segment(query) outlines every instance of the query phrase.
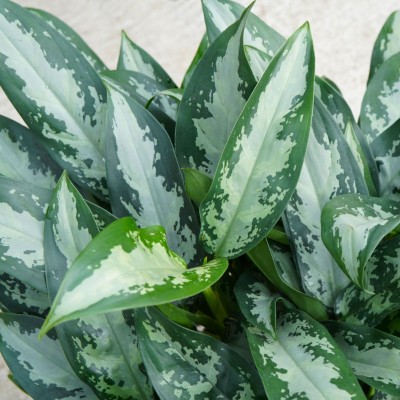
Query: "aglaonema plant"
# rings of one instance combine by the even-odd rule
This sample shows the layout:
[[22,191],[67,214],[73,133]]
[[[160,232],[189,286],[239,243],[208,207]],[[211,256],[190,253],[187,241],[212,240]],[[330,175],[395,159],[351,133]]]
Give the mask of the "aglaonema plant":
[[117,69],[111,71],[70,27],[45,11],[25,9],[7,0],[0,0],[0,84],[27,126],[0,116],[0,350],[17,385],[34,399],[230,399],[391,400],[400,399],[400,201],[399,159],[400,13],[392,13],[382,29],[374,47],[368,83],[358,122],[334,82],[316,75],[312,38],[307,22],[286,39],[246,8],[229,0],[203,0],[206,32],[180,88],[151,56],[123,33]]

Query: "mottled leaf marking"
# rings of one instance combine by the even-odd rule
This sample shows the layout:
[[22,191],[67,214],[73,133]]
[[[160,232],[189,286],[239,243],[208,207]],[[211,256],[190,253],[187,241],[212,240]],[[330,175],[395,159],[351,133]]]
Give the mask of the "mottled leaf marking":
[[[230,0],[203,0],[203,11],[207,29],[207,33],[210,43],[214,42],[218,36],[237,20],[241,17],[245,9],[242,5]],[[272,57],[277,52],[284,42],[284,38],[277,32],[255,15],[251,13],[249,16],[249,20],[244,33],[244,44],[258,49]]]
[[[146,377],[139,369],[141,360],[134,332],[127,324],[121,312],[109,314],[101,314],[65,323],[56,327],[58,336],[71,365],[79,376],[88,383],[100,398],[115,399],[136,399],[140,400],[150,397],[150,389],[147,384]],[[99,231],[97,224],[89,208],[79,193],[64,174],[57,186],[47,212],[45,228],[45,254],[47,283],[51,300],[55,298],[61,282],[72,262]]]
[[82,54],[95,71],[99,73],[107,71],[107,67],[105,65],[102,61],[79,35],[69,26],[64,22],[55,16],[43,10],[35,9],[30,9],[30,11],[41,18],[59,33],[75,48]]
[[274,400],[297,399],[311,400],[332,399],[365,400],[365,397],[344,355],[324,327],[313,320],[304,313],[297,310],[292,310],[285,313],[277,319],[277,339],[257,328],[251,327],[247,329],[247,333],[253,357],[259,372],[269,399]]
[[273,57],[251,46],[246,45],[248,46],[244,46],[245,53],[253,74],[257,81],[259,81],[264,73],[272,58]]
[[398,200],[400,191],[400,142],[399,138],[400,126],[400,119],[374,139],[370,146],[373,149],[377,166],[380,185],[379,195],[382,197]]
[[340,130],[332,117],[319,100],[315,98],[312,127],[307,149],[299,180],[294,193],[287,207],[284,220],[286,229],[294,245],[295,259],[300,272],[303,286],[307,293],[316,297],[329,307],[333,307],[335,299],[340,292],[348,285],[349,280],[336,263],[326,248],[321,238],[321,213],[324,205],[332,198],[340,194],[356,192],[367,193],[367,189],[355,160]]
[[188,263],[199,265],[202,259],[197,238],[199,229],[193,207],[185,192],[181,172],[175,157],[172,145],[165,131],[150,114],[136,102],[119,92],[108,86],[109,90],[109,104],[108,117],[110,132],[106,155],[107,159],[107,174],[111,191],[110,198],[114,214],[118,216],[132,215],[140,227],[156,225],[164,226],[166,230],[169,244],[174,251],[183,256]]
[[371,59],[370,71],[368,81],[370,81],[373,76],[383,63],[392,56],[400,52],[400,11],[394,11],[388,18],[385,22],[381,29],[375,42]]
[[52,336],[45,336],[40,342],[37,337],[43,320],[37,317],[12,314],[0,313],[0,350],[10,369],[16,382],[31,396],[36,399],[50,400],[59,399],[95,399],[94,394],[88,386],[79,380],[69,365],[59,341]]
[[193,77],[184,92],[178,115],[176,130],[176,151],[180,165],[193,168],[211,177],[213,176],[224,147],[235,123],[256,83],[244,54],[242,43],[243,32],[249,10],[247,8],[241,19],[236,22],[218,37],[214,43],[209,47],[193,73]]
[[47,293],[44,275],[43,234],[45,212],[51,192],[24,182],[14,181],[4,177],[0,177],[0,271],[8,274],[42,292]]
[[361,128],[365,133],[372,148],[373,153],[375,151],[371,143],[400,118],[400,112],[397,106],[400,101],[400,53],[394,55],[384,62],[384,63],[375,74],[369,83],[362,102],[360,117]]
[[171,322],[158,311],[154,309],[139,309],[135,315],[140,347],[145,365],[155,390],[162,400],[168,400],[174,398],[193,400],[200,398],[217,399],[244,399],[249,400],[263,397],[261,385],[256,372],[250,364],[227,345],[210,336],[189,330]]
[[45,318],[49,310],[50,306],[47,293],[40,291],[8,274],[4,273],[0,273],[0,308],[5,312],[20,314],[28,314]]
[[120,52],[118,62],[118,70],[128,70],[143,73],[163,85],[163,89],[171,88],[176,86],[168,74],[146,51],[130,40],[126,33],[122,31]]
[[252,93],[231,133],[217,168],[212,186],[200,208],[200,213],[202,224],[202,238],[207,251],[221,256],[234,257],[246,252],[264,237],[274,225],[280,216],[295,187],[301,168],[307,143],[311,119],[313,95],[314,65],[312,44],[308,24],[295,32],[271,62],[263,77]]
[[393,395],[400,395],[400,339],[397,337],[372,328],[356,325],[329,321],[327,327],[347,358],[351,367],[358,378],[375,388]]
[[380,241],[400,223],[400,208],[396,202],[385,199],[353,194],[349,194],[334,198],[326,204],[321,214],[322,228],[322,240],[338,264],[354,283],[366,290],[370,290],[369,284],[364,273],[367,261]]
[[32,13],[9,1],[2,0],[2,11],[0,15],[0,83],[9,98],[32,131],[41,136],[42,141],[51,155],[76,181],[103,198],[107,196],[103,150],[103,140],[104,130],[102,116],[106,93],[100,79],[81,54],[48,24]]
[[234,289],[235,295],[241,310],[248,322],[271,335],[272,337],[276,338],[276,310],[278,301],[286,301],[276,293],[271,292],[265,282],[253,274],[248,273],[244,273],[239,279]]
[[373,394],[372,400],[400,400],[400,396],[393,396],[389,394],[379,391],[375,391],[374,396]]
[[0,174],[9,178],[34,184],[47,189],[54,187],[58,176],[60,173],[59,169],[38,141],[34,139],[33,133],[21,125],[5,117],[0,116]]
[[115,221],[96,236],[72,264],[61,285],[43,329],[43,333],[62,321],[93,314],[166,303],[195,295],[216,282],[226,270],[228,263],[225,259],[216,259],[200,267],[188,269],[183,259],[171,251],[167,245],[165,230],[161,227],[153,227],[138,229],[132,219],[128,217]]

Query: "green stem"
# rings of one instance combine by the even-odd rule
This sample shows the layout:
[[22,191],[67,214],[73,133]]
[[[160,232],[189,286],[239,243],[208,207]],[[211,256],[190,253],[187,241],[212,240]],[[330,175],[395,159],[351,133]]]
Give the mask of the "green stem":
[[203,294],[211,310],[220,325],[224,326],[224,322],[225,320],[228,316],[228,314],[223,305],[221,300],[220,300],[218,292],[216,291],[211,287],[210,287],[203,291]]
[[278,242],[285,245],[289,245],[289,240],[286,234],[282,231],[276,228],[274,228],[267,234],[267,238],[274,241]]

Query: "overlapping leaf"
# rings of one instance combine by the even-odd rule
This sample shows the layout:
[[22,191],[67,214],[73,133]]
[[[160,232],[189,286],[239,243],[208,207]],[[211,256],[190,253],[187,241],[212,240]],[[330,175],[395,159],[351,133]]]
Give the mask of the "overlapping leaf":
[[99,77],[81,53],[47,23],[29,11],[7,0],[0,0],[0,84],[15,107],[32,131],[41,137],[42,141],[52,156],[62,168],[67,170],[72,178],[101,198],[107,198],[104,156],[104,129],[102,112],[106,98],[106,91]]
[[161,225],[166,228],[168,243],[172,249],[185,258],[186,262],[197,265],[201,263],[202,257],[198,242],[198,233],[199,229],[193,207],[185,192],[181,172],[177,163],[172,145],[165,131],[149,112],[132,99],[108,86],[109,90],[108,120],[110,133],[107,148],[107,174],[111,191],[110,198],[114,214],[118,216],[132,215],[139,226]]
[[78,34],[69,26],[64,22],[55,16],[43,10],[35,9],[30,9],[30,11],[41,18],[46,22],[53,28],[57,30],[64,38],[68,40],[70,44],[78,50],[85,58],[95,71],[99,73],[107,71],[107,68],[103,62],[98,56]]
[[334,399],[365,400],[365,397],[343,353],[324,327],[299,310],[290,310],[282,314],[277,321],[277,339],[259,328],[249,327],[247,333],[253,357],[270,400],[293,399],[305,399],[309,400]]
[[356,192],[367,193],[367,189],[360,171],[342,133],[330,114],[317,98],[315,101],[312,128],[304,162],[296,189],[286,209],[285,218],[285,227],[293,242],[295,259],[301,275],[303,286],[306,292],[316,297],[328,307],[333,307],[336,296],[348,285],[349,280],[336,263],[324,245],[320,235],[322,209],[329,199],[341,194]]
[[59,169],[39,142],[34,138],[33,133],[21,125],[5,117],[0,116],[0,174],[9,178],[20,181],[31,183],[46,189],[54,187],[56,183],[57,178],[60,173]]
[[184,92],[178,115],[176,130],[176,151],[180,165],[194,168],[212,178],[225,145],[235,123],[256,83],[246,59],[242,44],[243,33],[249,9],[248,8],[241,18],[219,36],[209,47],[193,73],[193,77]]
[[[229,26],[239,19],[244,10],[243,6],[231,0],[203,0],[203,9],[204,17],[207,29],[207,33],[210,43],[211,43]],[[283,37],[255,15],[251,13],[249,19],[244,35],[244,43],[260,50],[272,57],[279,49],[284,41]]]
[[372,54],[371,60],[370,71],[368,81],[370,81],[373,76],[383,63],[389,58],[393,55],[400,52],[400,11],[394,11],[388,18],[385,22],[381,29],[375,42]]
[[400,111],[397,106],[400,100],[400,53],[397,53],[384,62],[369,83],[362,102],[360,117],[361,128],[366,135],[374,154],[375,153],[373,141],[386,130],[396,122],[400,117]]
[[394,200],[399,200],[400,186],[400,144],[398,139],[400,130],[400,120],[396,122],[383,132],[372,142],[371,146],[374,152],[376,163],[378,167],[380,186],[380,196],[393,199]]
[[40,342],[38,338],[38,332],[44,320],[34,316],[0,313],[0,351],[13,375],[13,379],[34,399],[48,400],[61,399],[86,399],[91,400],[96,398],[90,388],[77,377],[71,368],[66,358],[59,342],[53,335],[44,337]]
[[271,292],[267,285],[253,274],[249,273],[244,273],[239,279],[234,289],[236,298],[242,312],[249,323],[263,331],[267,332],[271,336],[276,338],[276,322],[277,305],[278,301],[285,302],[285,300],[279,294]]
[[[290,269],[294,270],[295,267],[290,259],[282,257],[281,251],[273,247],[270,248],[268,241],[263,240],[247,254],[253,262],[259,269],[273,284],[279,291],[283,293],[295,304],[301,309],[305,311],[316,319],[323,320],[328,318],[326,310],[323,304],[316,298],[310,296],[302,292],[297,285],[285,277],[285,271],[293,274]],[[289,262],[289,266],[283,264]]]
[[[148,385],[146,376],[140,371],[139,366],[142,361],[138,349],[132,319],[128,325],[121,312],[106,314],[101,314],[73,321],[69,321],[56,327],[58,336],[71,365],[79,376],[86,381],[100,398],[115,399],[135,399],[142,400],[151,396],[151,390]],[[46,215],[44,248],[45,252],[47,285],[50,299],[54,300],[61,283],[68,269],[72,262],[99,231],[95,220],[84,200],[65,175],[64,175],[56,187]]]
[[47,294],[44,273],[43,242],[43,233],[45,213],[51,192],[36,186],[23,182],[14,181],[4,177],[0,177],[0,272],[8,274],[37,290]]
[[330,321],[326,325],[332,335],[344,353],[357,377],[361,380],[375,388],[396,396],[400,396],[400,338],[385,333],[376,329],[360,326]]
[[61,322],[80,317],[119,310],[166,303],[189,297],[201,292],[214,283],[222,276],[228,265],[226,259],[216,259],[200,267],[188,269],[183,259],[168,249],[164,228],[158,226],[138,229],[132,218],[126,217],[113,223],[98,234],[72,264],[61,285],[43,329],[44,333]]
[[385,199],[353,194],[349,194],[334,198],[325,205],[321,215],[321,234],[323,242],[338,264],[351,280],[361,288],[369,290],[369,284],[366,280],[364,274],[366,264],[379,242],[400,223],[400,208],[397,202]]
[[123,30],[122,32],[120,54],[119,53],[118,65],[117,69],[138,72],[142,73],[161,84],[164,89],[169,88],[176,87],[176,86],[168,74],[158,62],[143,49],[131,40]]
[[234,127],[225,147],[216,171],[212,186],[200,208],[202,227],[202,238],[207,251],[221,256],[234,257],[246,252],[256,245],[277,222],[294,190],[299,176],[305,153],[310,128],[313,99],[314,65],[313,47],[308,25],[304,25],[293,34],[272,61],[247,102]]
[[135,314],[140,347],[145,365],[152,383],[159,396],[162,400],[169,400],[175,398],[186,399],[199,398],[220,399],[260,399],[264,397],[257,373],[249,363],[226,344],[210,336],[189,330],[171,322],[160,313],[153,309],[139,309]]

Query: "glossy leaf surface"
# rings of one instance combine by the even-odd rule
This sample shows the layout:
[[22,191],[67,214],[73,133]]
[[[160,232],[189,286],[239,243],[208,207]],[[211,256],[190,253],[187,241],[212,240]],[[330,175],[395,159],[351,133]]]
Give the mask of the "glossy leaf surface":
[[281,215],[297,183],[304,157],[310,128],[313,98],[314,62],[312,42],[308,26],[306,25],[295,32],[271,62],[263,77],[257,85],[245,106],[236,123],[225,147],[216,171],[212,186],[200,208],[202,228],[202,237],[206,251],[222,256],[235,257],[246,252],[256,245],[272,228]]
[[140,349],[151,381],[155,389],[162,400],[169,400],[174,398],[185,399],[201,398],[218,399],[259,399],[264,398],[257,373],[251,365],[243,358],[227,345],[210,336],[189,330],[171,322],[160,313],[153,309],[140,309],[135,313]]
[[285,226],[294,246],[295,259],[301,275],[303,286],[307,293],[316,297],[328,307],[333,307],[336,296],[348,285],[349,281],[329,253],[321,239],[321,212],[328,200],[340,194],[360,191],[366,193],[367,189],[355,160],[340,130],[330,114],[316,98],[315,100],[312,128],[301,174],[294,193],[286,209],[285,216]]
[[370,71],[368,80],[370,80],[383,63],[389,58],[395,54],[400,52],[400,11],[394,11],[388,18],[385,22],[381,29],[375,42],[372,54],[371,60]]
[[46,151],[35,138],[32,132],[23,126],[5,117],[0,116],[0,174],[6,177],[16,180],[33,184],[48,189],[54,187],[60,172],[57,166],[50,157]]
[[192,79],[186,88],[180,105],[176,129],[176,147],[177,155],[180,165],[193,168],[212,177],[214,173],[223,150],[234,125],[256,83],[246,59],[242,46],[243,33],[249,9],[247,9],[240,20],[236,22],[220,35],[209,47],[194,71]]
[[[56,327],[58,336],[71,365],[79,376],[90,385],[99,398],[116,399],[136,399],[141,400],[151,396],[151,390],[148,385],[146,375],[140,371],[139,366],[141,361],[132,319],[128,325],[123,316],[122,311],[108,314],[100,314],[68,322]],[[99,231],[97,224],[89,208],[79,193],[64,174],[55,190],[47,212],[45,227],[45,254],[47,283],[51,300],[53,301],[64,277],[73,261]]]
[[326,204],[321,214],[322,228],[321,232],[323,242],[338,264],[354,283],[365,289],[369,290],[369,284],[365,279],[364,273],[366,264],[379,242],[400,223],[400,208],[397,202],[380,198],[350,194],[334,198]]
[[325,400],[338,399],[365,400],[365,397],[343,353],[324,327],[305,314],[297,310],[287,311],[277,319],[277,339],[257,328],[249,327],[247,333],[253,357],[259,372],[269,399],[273,400],[290,399]]
[[121,45],[117,69],[138,72],[142,73],[161,84],[164,89],[169,88],[176,87],[176,86],[168,74],[158,62],[143,49],[131,40],[123,30],[121,38]]
[[109,93],[108,118],[109,133],[106,156],[107,160],[107,173],[110,189],[110,198],[113,212],[117,217],[132,215],[140,227],[159,225],[165,227],[169,244],[172,250],[183,256],[186,262],[196,265],[200,264],[202,260],[197,237],[199,230],[196,217],[191,203],[186,195],[180,169],[176,160],[173,147],[167,133],[151,114],[136,102],[108,85]]
[[42,331],[47,331],[60,322],[80,317],[119,310],[166,303],[189,297],[201,292],[214,283],[222,276],[228,265],[226,259],[216,259],[200,267],[188,269],[183,259],[168,249],[164,228],[158,226],[138,229],[132,219],[128,217],[114,222],[95,237],[73,263],[63,281]]
[[400,338],[383,332],[376,329],[361,326],[330,321],[326,326],[346,356],[354,372],[358,378],[373,387],[393,395],[400,396]]
[[59,32],[65,39],[82,54],[95,71],[99,73],[107,71],[107,67],[99,57],[78,34],[78,33],[69,26],[64,22],[55,16],[43,10],[35,9],[30,9],[30,11],[41,18],[46,22],[53,28]]
[[39,317],[0,313],[0,350],[17,383],[31,396],[35,399],[51,400],[58,399],[86,399],[91,400],[95,398],[94,394],[86,384],[79,380],[69,365],[59,341],[52,336],[45,336],[42,340],[38,341],[38,333],[43,320]]
[[11,101],[28,126],[35,134],[40,136],[43,143],[60,166],[68,171],[71,177],[90,191],[102,198],[108,197],[105,178],[103,109],[106,98],[106,91],[98,75],[91,67],[80,52],[76,49],[62,36],[48,24],[31,12],[7,0],[1,0],[0,27],[0,84]]

